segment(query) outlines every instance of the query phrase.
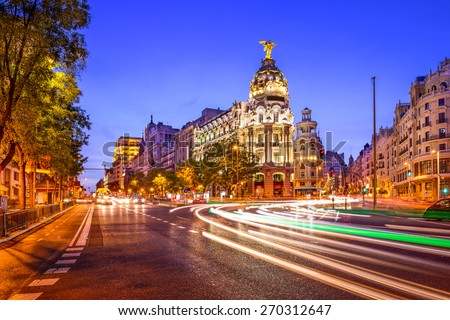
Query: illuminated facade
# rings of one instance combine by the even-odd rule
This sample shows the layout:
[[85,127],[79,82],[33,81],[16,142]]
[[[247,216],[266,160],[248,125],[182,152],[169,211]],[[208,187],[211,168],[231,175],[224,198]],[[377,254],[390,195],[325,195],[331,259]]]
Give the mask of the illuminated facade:
[[126,171],[131,168],[131,162],[138,154],[141,142],[141,138],[125,136],[121,136],[116,142],[114,150],[114,155],[113,159],[112,168],[108,169],[105,175],[105,185],[112,185],[117,184],[117,190],[112,191],[117,191],[125,189],[125,181]]
[[197,127],[194,134],[195,140],[194,155],[197,160],[201,159],[204,151],[208,144],[230,137],[232,134],[236,134],[240,144],[244,144],[249,152],[259,156],[259,171],[252,181],[247,181],[246,195],[257,197],[266,197],[289,196],[293,194],[291,182],[293,177],[293,148],[292,144],[294,136],[293,114],[290,108],[287,81],[283,73],[279,70],[271,56],[271,50],[275,44],[269,41],[264,43],[267,56],[262,61],[262,65],[253,77],[250,86],[248,102],[235,102],[229,109],[218,115],[206,123]]
[[318,188],[323,187],[323,159],[325,155],[322,144],[317,131],[317,122],[312,120],[311,115],[311,109],[305,108],[302,112],[302,121],[296,124],[296,138],[294,142],[294,152],[295,156],[294,165],[295,172],[294,177],[294,191],[295,197],[309,195],[318,196]]
[[[383,190],[386,194],[395,198],[411,198],[425,200],[434,200],[446,196],[449,188],[450,168],[450,136],[449,132],[450,100],[450,59],[445,58],[436,71],[424,76],[417,77],[410,87],[410,103],[400,103],[396,104],[392,133],[384,133],[381,129],[378,135],[381,139],[377,146],[377,177],[380,181],[377,185],[378,191]],[[364,179],[370,184],[373,180],[373,167],[369,167],[369,163],[373,163],[373,154],[368,147],[362,156],[367,158],[361,168]],[[360,161],[355,161],[355,166],[360,165]]]

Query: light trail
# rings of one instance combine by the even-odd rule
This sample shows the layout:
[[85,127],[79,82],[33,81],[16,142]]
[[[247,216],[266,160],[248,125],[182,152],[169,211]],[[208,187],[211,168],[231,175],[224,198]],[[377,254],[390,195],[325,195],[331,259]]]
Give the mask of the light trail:
[[[405,292],[423,299],[441,299],[445,300],[450,298],[450,294],[443,291],[406,281],[390,276],[378,272],[374,272],[362,267],[356,267],[349,264],[341,262],[335,259],[327,258],[288,247],[251,235],[203,217],[197,211],[196,215],[204,221],[215,226],[254,241],[276,249],[308,260],[345,273],[365,279],[375,283],[390,287],[393,289]],[[254,250],[241,245],[238,245],[241,251],[245,248],[247,253],[255,255]],[[276,265],[286,266],[286,264],[277,262]],[[273,262],[273,259],[267,260],[264,256],[264,260]],[[259,251],[258,257],[262,258]],[[303,271],[304,275],[310,276],[309,272],[306,275]],[[333,281],[331,285],[337,285]],[[350,290],[349,286],[344,289]],[[293,270],[289,266],[287,269]],[[339,287],[343,288],[339,283]]]
[[238,214],[232,214],[228,212],[211,208],[211,212],[218,214],[228,219],[231,219],[237,222],[251,221],[283,227],[288,227],[299,230],[314,230],[315,233],[325,235],[359,241],[399,248],[437,255],[442,255],[450,257],[450,251],[422,246],[416,246],[408,244],[409,243],[438,246],[446,248],[450,248],[450,240],[445,239],[397,233],[352,227],[337,226],[320,224],[313,224],[312,222],[308,224],[289,221],[287,222],[281,219],[262,217],[257,217],[247,214],[240,218],[236,218]]
[[302,275],[347,291],[352,292],[365,298],[381,300],[390,300],[397,299],[398,297],[365,287],[331,275],[308,268],[299,265],[264,253],[251,248],[246,247],[234,242],[207,232],[203,232],[202,235],[211,240],[215,241],[239,251],[253,256],[257,258]]

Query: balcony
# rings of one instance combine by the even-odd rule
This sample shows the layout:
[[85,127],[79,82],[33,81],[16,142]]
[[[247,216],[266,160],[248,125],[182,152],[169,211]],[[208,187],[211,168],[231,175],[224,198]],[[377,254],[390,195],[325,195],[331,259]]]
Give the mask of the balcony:
[[431,126],[431,122],[426,122],[422,124],[422,128],[426,127]]
[[441,118],[437,120],[436,119],[436,124],[448,123],[447,122],[447,118]]

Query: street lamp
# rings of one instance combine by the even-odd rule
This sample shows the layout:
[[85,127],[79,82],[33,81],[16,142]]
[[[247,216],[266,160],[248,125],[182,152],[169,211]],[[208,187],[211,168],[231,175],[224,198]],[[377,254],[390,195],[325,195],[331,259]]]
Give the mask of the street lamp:
[[440,159],[440,152],[438,151],[432,150],[432,153],[436,153],[437,157],[437,200],[441,199],[440,198],[440,163],[439,165]]
[[412,196],[411,195],[411,191],[410,184],[411,184],[410,180],[411,174],[412,176],[411,169],[411,163],[409,162],[404,162],[405,166],[408,166],[407,178],[408,180],[408,197]]

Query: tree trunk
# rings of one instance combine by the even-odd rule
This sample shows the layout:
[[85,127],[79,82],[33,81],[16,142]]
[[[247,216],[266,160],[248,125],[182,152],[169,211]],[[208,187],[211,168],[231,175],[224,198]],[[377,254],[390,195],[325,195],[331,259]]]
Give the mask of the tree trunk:
[[36,161],[33,161],[31,165],[31,171],[28,176],[29,192],[29,206],[30,208],[34,208],[36,203]]
[[23,211],[26,207],[26,174],[25,172],[26,162],[24,159],[24,155],[21,148],[19,147],[17,148],[19,159],[19,209]]
[[12,142],[10,144],[8,152],[3,160],[1,161],[0,166],[0,173],[2,172],[5,167],[9,164],[15,154],[16,150],[16,144]]
[[59,180],[58,190],[59,200],[61,203],[63,200],[63,193],[62,195],[63,191],[62,187],[63,181],[63,177],[64,176],[60,175]]

